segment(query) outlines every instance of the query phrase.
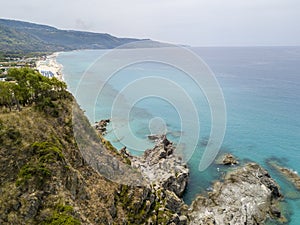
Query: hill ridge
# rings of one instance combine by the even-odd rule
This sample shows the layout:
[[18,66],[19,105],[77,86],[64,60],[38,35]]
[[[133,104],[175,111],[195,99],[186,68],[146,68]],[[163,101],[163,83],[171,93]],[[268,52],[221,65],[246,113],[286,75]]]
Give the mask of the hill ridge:
[[51,26],[22,21],[6,19],[0,19],[0,52],[5,54],[10,53],[21,53],[44,52],[66,51],[84,49],[111,49],[128,43],[147,40],[150,39],[146,39],[124,38],[126,37],[119,38],[107,33],[101,33],[72,30],[63,30]]

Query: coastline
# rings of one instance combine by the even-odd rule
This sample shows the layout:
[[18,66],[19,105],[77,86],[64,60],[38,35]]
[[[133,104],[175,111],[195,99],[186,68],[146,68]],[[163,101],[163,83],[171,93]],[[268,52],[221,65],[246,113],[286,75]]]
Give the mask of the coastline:
[[63,76],[62,69],[63,71],[63,66],[57,62],[56,57],[62,52],[56,52],[52,54],[47,56],[43,59],[36,61],[36,68],[41,74],[43,70],[44,71],[51,72],[55,78],[56,78],[61,81],[64,81]]

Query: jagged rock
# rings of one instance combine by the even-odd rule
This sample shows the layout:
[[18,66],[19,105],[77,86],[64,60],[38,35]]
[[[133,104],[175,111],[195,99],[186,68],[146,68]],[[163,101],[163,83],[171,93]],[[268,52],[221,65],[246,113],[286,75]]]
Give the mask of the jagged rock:
[[183,225],[187,224],[188,220],[187,216],[183,215],[182,214],[179,218],[179,222],[178,225]]
[[132,157],[130,153],[127,149],[128,148],[124,147],[120,149],[120,153],[123,157],[128,158],[132,158]]
[[107,130],[106,128],[108,124],[109,122],[110,124],[110,119],[104,119],[106,120],[102,120],[97,123],[96,123],[95,127],[97,131],[98,130],[103,136],[105,134]]
[[179,213],[183,204],[183,201],[173,192],[167,190],[166,193],[166,199],[165,197],[166,203],[166,207],[171,210],[177,213]]
[[133,167],[138,168],[149,182],[157,185],[175,193],[177,196],[181,197],[186,187],[188,180],[189,174],[189,170],[184,162],[175,153],[175,148],[171,142],[167,139],[165,135],[156,136],[156,144],[154,148],[145,151],[143,156],[139,157],[132,157],[131,161]]
[[263,224],[268,216],[279,219],[281,215],[280,211],[275,206],[278,201],[281,197],[278,184],[273,180],[265,169],[254,163],[250,163],[246,165],[228,173],[222,182],[216,182],[213,187],[213,192],[208,193],[208,197],[200,196],[192,203],[189,214],[190,224],[251,224]]
[[216,164],[229,165],[234,165],[239,164],[239,163],[235,157],[231,154],[227,153],[227,154],[222,155],[216,160]]

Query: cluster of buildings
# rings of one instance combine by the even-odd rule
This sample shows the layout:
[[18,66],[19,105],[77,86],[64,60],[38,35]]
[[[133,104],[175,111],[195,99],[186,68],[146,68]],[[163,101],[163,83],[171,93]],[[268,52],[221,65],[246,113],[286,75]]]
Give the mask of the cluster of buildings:
[[[34,69],[36,69],[36,62],[39,60],[46,60],[46,57],[38,57],[34,58],[24,58],[26,59],[20,58],[7,58],[5,62],[0,62],[0,81],[5,81],[6,79],[7,71],[11,68],[17,68],[28,67]],[[51,78],[55,76],[55,75],[52,71],[44,70],[39,69],[39,72],[44,76],[48,78]]]

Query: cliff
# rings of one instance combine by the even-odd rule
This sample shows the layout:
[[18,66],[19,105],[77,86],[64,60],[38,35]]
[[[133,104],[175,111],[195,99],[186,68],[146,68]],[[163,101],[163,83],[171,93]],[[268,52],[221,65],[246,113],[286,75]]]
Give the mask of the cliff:
[[[186,217],[181,217],[181,209],[184,205],[182,201],[174,192],[155,185],[139,186],[122,185],[111,181],[102,175],[102,171],[93,168],[93,163],[87,162],[79,148],[74,136],[74,120],[72,115],[74,109],[80,115],[76,118],[85,127],[91,127],[88,121],[72,96],[65,89],[54,91],[50,85],[49,92],[43,91],[43,96],[38,92],[34,98],[23,99],[27,92],[23,95],[11,102],[0,103],[0,220],[0,224],[146,224],[165,224],[169,223],[186,224]],[[125,158],[106,141],[97,135],[94,130],[94,137],[99,138],[101,146],[110,155],[120,162],[127,162]],[[30,74],[32,80],[37,77],[36,87],[44,87],[47,83],[51,82],[30,70],[22,70],[21,72]],[[101,158],[97,162],[100,169],[106,168]],[[17,85],[15,91],[25,87]],[[1,98],[7,95],[1,92]],[[30,82],[23,82],[26,87]],[[31,85],[28,90],[33,90]],[[7,92],[8,96],[14,96]]]

